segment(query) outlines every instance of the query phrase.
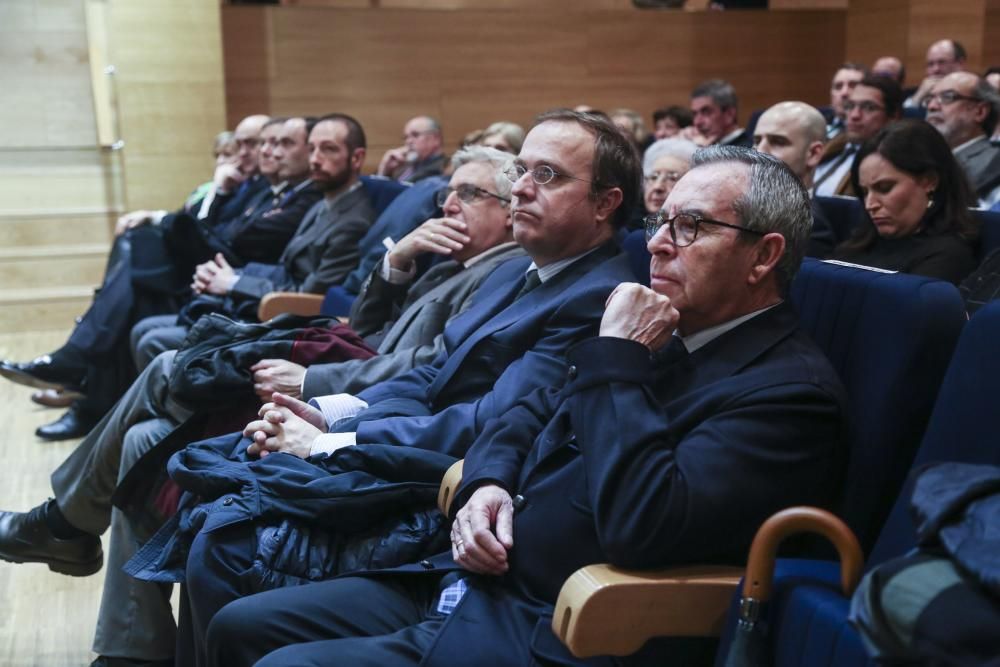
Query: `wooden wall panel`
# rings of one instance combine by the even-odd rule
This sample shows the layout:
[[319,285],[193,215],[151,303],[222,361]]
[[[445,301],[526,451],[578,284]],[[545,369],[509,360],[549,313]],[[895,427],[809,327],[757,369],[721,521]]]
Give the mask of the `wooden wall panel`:
[[984,24],[982,63],[982,70],[992,66],[1000,66],[1000,0],[987,0]]
[[0,89],[4,98],[0,108],[0,148],[22,147],[45,148],[94,146],[96,136],[91,99],[86,33],[82,0],[3,0],[0,4]]
[[[466,133],[501,118],[527,124],[536,113],[550,107],[586,103],[606,110],[618,105],[634,108],[648,117],[660,104],[687,103],[691,88],[706,77],[728,77],[741,95],[741,116],[783,99],[797,98],[817,104],[826,104],[829,76],[843,57],[845,18],[844,11],[732,12],[653,12],[630,9],[562,11],[541,3],[519,9],[435,11],[384,8],[387,0],[380,0],[381,9],[348,9],[305,7],[223,7],[230,126],[247,113],[265,110],[275,114],[317,114],[335,110],[355,114],[366,128],[371,148],[367,167],[372,170],[385,149],[399,144],[402,125],[411,116],[425,112],[441,118],[450,150]],[[233,40],[263,39],[257,46],[231,44]]]
[[214,135],[226,128],[220,20],[218,0],[145,0],[141,3],[124,0],[108,0],[112,59],[115,65],[121,136],[125,143],[123,153],[126,208],[175,208],[197,183],[211,178],[213,164],[211,150]]

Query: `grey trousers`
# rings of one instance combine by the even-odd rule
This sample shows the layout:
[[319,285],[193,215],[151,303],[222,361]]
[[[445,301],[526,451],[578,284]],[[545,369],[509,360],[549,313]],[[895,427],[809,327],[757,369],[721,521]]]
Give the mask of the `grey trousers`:
[[147,317],[138,322],[130,332],[130,347],[133,359],[137,369],[141,371],[155,358],[163,352],[180,348],[188,332],[188,327],[176,325],[177,315],[170,314]]
[[100,655],[155,660],[172,657],[175,646],[175,627],[169,601],[170,587],[136,580],[123,573],[121,568],[150,535],[138,535],[121,511],[111,505],[111,496],[118,483],[139,458],[192,413],[189,409],[170,399],[167,388],[174,351],[168,351],[156,357],[145,369],[122,398],[86,437],[72,454],[53,472],[51,480],[58,506],[69,522],[77,528],[99,535],[112,526],[101,606],[93,648]]

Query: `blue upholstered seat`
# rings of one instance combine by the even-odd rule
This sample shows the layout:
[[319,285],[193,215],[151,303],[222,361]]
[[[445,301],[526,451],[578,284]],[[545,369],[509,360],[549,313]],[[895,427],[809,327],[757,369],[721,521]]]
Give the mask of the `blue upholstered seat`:
[[[913,462],[913,470],[933,461],[957,461],[1000,465],[1000,447],[996,447],[996,425],[992,418],[1000,385],[1000,356],[996,352],[996,342],[1000,337],[1000,302],[994,302],[980,309],[965,327],[945,376],[920,448]],[[864,655],[859,636],[847,622],[849,601],[836,590],[836,567],[831,563],[779,560],[774,599],[770,611],[771,642],[776,656],[774,664],[779,667],[842,667],[875,664]],[[915,545],[914,528],[908,513],[911,485],[909,481],[900,493],[868,560],[868,568],[905,553]],[[723,660],[729,633],[727,629],[719,659]]]

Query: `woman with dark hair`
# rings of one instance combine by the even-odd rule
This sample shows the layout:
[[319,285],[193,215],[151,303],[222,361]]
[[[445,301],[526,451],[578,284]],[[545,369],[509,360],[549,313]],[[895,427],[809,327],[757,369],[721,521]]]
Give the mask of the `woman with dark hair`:
[[978,234],[978,222],[969,209],[975,200],[966,176],[940,133],[925,121],[907,119],[890,124],[862,145],[852,168],[852,181],[864,209],[863,221],[850,237],[835,250],[833,258],[874,267],[938,278],[957,284],[977,267],[973,247]]

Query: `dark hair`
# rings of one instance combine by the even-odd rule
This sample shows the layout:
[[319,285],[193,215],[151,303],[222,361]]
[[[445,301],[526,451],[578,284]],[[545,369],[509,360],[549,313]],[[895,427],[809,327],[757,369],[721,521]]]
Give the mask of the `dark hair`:
[[963,45],[959,42],[955,40],[949,40],[952,46],[954,59],[957,61],[961,61],[966,60],[967,56],[967,52]]
[[727,81],[720,79],[713,79],[702,82],[695,87],[691,94],[691,99],[699,97],[708,97],[712,99],[713,103],[721,109],[738,109],[738,99],[734,87]]
[[351,154],[358,148],[366,148],[366,137],[363,129],[360,123],[353,117],[349,115],[341,113],[331,113],[320,117],[315,120],[314,127],[322,122],[331,121],[342,122],[347,128],[347,134],[345,142]]
[[917,119],[905,119],[889,124],[861,145],[851,170],[851,179],[862,207],[864,221],[838,249],[853,250],[866,250],[874,244],[879,235],[864,206],[864,195],[859,182],[859,171],[862,161],[870,155],[876,153],[888,161],[897,169],[913,177],[936,176],[938,181],[930,205],[920,226],[930,235],[953,233],[966,240],[974,240],[978,235],[978,221],[968,208],[977,202],[964,169],[959,165],[943,136],[927,122]]
[[615,227],[621,227],[631,219],[632,209],[639,198],[642,176],[641,161],[634,146],[604,114],[574,111],[570,109],[555,109],[540,114],[535,121],[535,126],[548,122],[575,122],[595,136],[595,143],[591,179],[591,195],[597,195],[602,189],[619,188],[622,192],[622,201],[611,220]]
[[303,116],[306,126],[306,137],[310,134],[318,121],[318,118],[314,116]]
[[666,107],[655,110],[652,115],[654,124],[665,118],[670,118],[674,120],[678,127],[683,128],[689,127],[693,122],[693,116],[689,108],[676,105]]
[[881,93],[886,114],[891,118],[898,117],[901,112],[904,99],[904,94],[898,82],[889,77],[877,74],[866,74],[857,85],[862,86],[866,86],[878,89]]

